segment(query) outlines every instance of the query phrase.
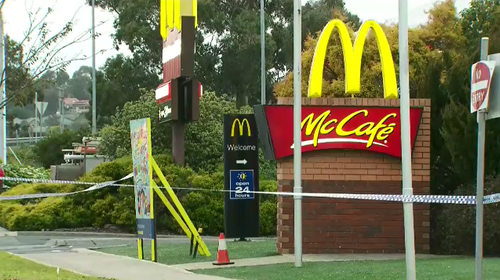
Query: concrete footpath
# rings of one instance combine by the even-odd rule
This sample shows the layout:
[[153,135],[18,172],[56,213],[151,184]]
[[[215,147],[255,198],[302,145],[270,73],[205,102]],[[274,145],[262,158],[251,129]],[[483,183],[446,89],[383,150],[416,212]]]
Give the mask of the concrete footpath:
[[[202,262],[173,265],[172,267],[184,270],[195,270],[216,269],[220,269],[234,267],[240,267],[257,266],[279,264],[292,263],[296,260],[294,255],[278,255],[274,256],[270,256],[266,257],[230,260],[235,264],[222,266],[215,266],[210,262]],[[320,254],[316,255],[309,255],[305,254],[302,258],[303,262],[333,262],[356,261],[371,261],[394,260],[404,260],[405,256],[404,254],[336,254],[324,255]],[[440,258],[444,258],[448,256],[441,256],[421,254],[416,254],[417,259]]]
[[219,277],[195,274],[182,269],[157,263],[135,259],[128,257],[112,255],[83,249],[76,249],[71,251],[56,253],[49,252],[39,253],[19,254],[18,256],[47,266],[64,269],[88,276],[101,277],[119,280],[135,280],[139,279],[158,280],[223,280],[228,278]]

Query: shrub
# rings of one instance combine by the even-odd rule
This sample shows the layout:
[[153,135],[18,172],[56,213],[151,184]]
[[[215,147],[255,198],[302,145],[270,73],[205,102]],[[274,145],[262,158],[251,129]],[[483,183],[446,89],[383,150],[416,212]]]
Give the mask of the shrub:
[[[37,179],[50,179],[50,169],[38,168],[26,165],[22,166],[8,164],[3,166],[6,177],[18,178]],[[14,181],[5,181],[5,186],[13,187],[18,185],[22,182]]]
[[50,131],[42,140],[37,143],[35,150],[39,158],[39,162],[46,168],[50,168],[51,165],[63,163],[64,161],[64,154],[61,149],[71,148],[73,143],[81,143],[82,137],[86,135],[86,131],[82,131],[74,132],[67,130],[60,132],[59,128]]
[[[447,205],[439,212],[438,217],[436,239],[440,241],[440,253],[447,254],[473,255],[475,250],[475,207],[471,205]],[[500,256],[500,203],[485,205],[484,210],[484,256]],[[488,176],[485,181],[485,194],[500,193],[500,176]],[[460,187],[456,190],[455,195],[468,195],[475,194],[475,186],[470,185]]]
[[[135,213],[135,204],[133,187],[109,187],[71,196],[15,201],[0,203],[0,224],[12,230],[33,230],[84,227],[102,227],[108,224],[116,225],[129,232],[135,232],[136,228]],[[191,168],[184,168],[174,165],[170,156],[164,155],[156,155],[155,159],[195,226],[204,228],[203,234],[215,235],[224,230],[224,195],[221,191],[224,187],[224,175],[222,167],[216,172],[209,173],[203,172],[196,174]],[[128,174],[132,171],[132,161],[130,157],[124,157],[109,163],[104,163],[95,168],[92,172],[84,176],[79,180],[87,182],[102,182],[119,179]],[[276,196],[270,195],[261,195],[260,226],[261,235],[274,235],[276,231]],[[22,184],[3,195],[11,195],[58,192],[68,192],[88,188],[88,185],[42,184]],[[178,233],[183,234],[182,230],[159,198],[155,195],[157,226],[158,232]],[[262,180],[259,188],[263,191],[276,191],[276,181],[268,181]],[[132,179],[120,183],[132,184]],[[159,180],[154,178],[158,185],[162,186]],[[163,191],[168,198],[167,192]]]

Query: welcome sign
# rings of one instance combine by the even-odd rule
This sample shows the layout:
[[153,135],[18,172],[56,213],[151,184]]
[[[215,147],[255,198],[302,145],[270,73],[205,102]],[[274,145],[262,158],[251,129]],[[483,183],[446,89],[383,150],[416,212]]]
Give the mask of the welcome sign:
[[[400,111],[398,107],[369,107],[325,106],[303,106],[302,111],[302,117],[301,128],[302,132],[301,147],[303,153],[321,150],[363,150],[386,154],[395,157],[401,158],[401,144]],[[278,160],[293,155],[294,146],[293,131],[293,106],[281,105],[266,106],[256,105],[254,109],[260,137],[263,143],[266,158]],[[410,108],[410,128],[412,149],[415,142],[424,108]]]

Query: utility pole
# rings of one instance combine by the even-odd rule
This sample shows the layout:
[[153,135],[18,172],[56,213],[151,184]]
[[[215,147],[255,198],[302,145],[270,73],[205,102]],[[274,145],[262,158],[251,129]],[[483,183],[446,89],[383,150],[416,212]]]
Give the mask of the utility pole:
[[[4,37],[4,26],[2,10],[0,8],[0,34],[1,38],[0,43],[0,64],[2,71],[2,82],[0,92],[2,104],[6,101],[6,78],[7,74],[6,69],[6,55],[5,57],[6,49]],[[7,163],[7,156],[6,133],[6,105],[5,103],[0,111],[0,157],[4,165]]]
[[96,136],[97,129],[96,128],[96,120],[97,116],[96,107],[96,80],[95,59],[95,0],[92,0],[92,26],[91,30],[92,36],[92,136]]

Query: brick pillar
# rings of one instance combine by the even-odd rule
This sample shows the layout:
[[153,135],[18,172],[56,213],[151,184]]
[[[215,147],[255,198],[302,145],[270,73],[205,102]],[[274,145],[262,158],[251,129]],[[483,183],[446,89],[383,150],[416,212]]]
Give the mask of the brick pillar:
[[[404,253],[403,207],[401,202],[388,202],[315,198],[303,198],[303,253],[308,254],[341,253]],[[366,151],[329,151],[305,152],[302,156],[302,169],[303,191],[309,193],[345,193],[402,194],[401,159]],[[430,99],[411,99],[410,105],[424,107],[422,118],[413,152],[412,165],[414,194],[430,194]],[[280,254],[293,254],[294,239],[293,234],[293,197],[278,197],[277,229],[277,249]],[[414,204],[416,253],[428,253],[430,249],[430,204]],[[399,106],[399,100],[372,99],[356,98],[325,98],[313,99],[303,98],[303,105],[347,105],[368,107],[373,106]],[[293,192],[293,156],[278,161],[278,191]],[[293,98],[278,98],[278,104],[293,104]]]

